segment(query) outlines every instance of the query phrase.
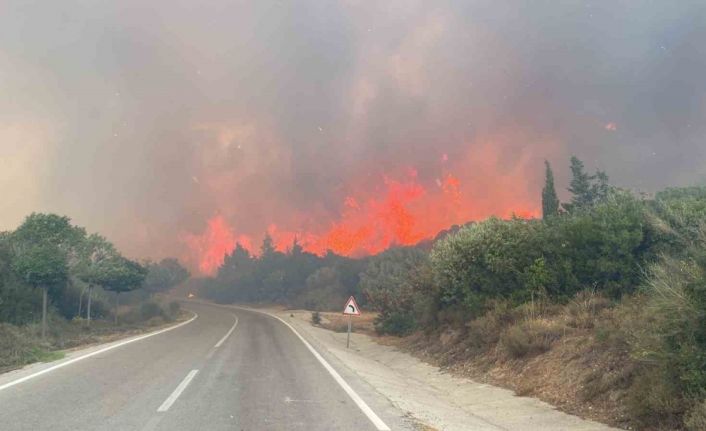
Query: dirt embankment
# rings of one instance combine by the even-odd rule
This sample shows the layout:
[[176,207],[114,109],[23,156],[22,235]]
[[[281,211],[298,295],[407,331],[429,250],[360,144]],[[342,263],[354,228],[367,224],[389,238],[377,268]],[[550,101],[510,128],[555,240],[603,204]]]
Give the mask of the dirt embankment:
[[554,342],[546,352],[526,358],[511,359],[506,357],[499,346],[481,354],[472,353],[464,341],[462,332],[449,330],[439,333],[429,334],[419,333],[403,338],[381,337],[375,339],[379,342],[397,347],[456,376],[463,377],[513,390],[517,395],[535,397],[552,405],[565,412],[626,429],[632,428],[624,403],[625,389],[624,384],[630,377],[631,367],[625,365],[631,362],[626,351],[615,349],[597,349],[593,335],[587,331],[575,332]]
[[419,334],[405,338],[372,336],[374,316],[368,315],[360,319],[355,319],[350,349],[346,349],[346,335],[343,327],[347,328],[347,319],[337,313],[320,313],[321,323],[312,326],[312,312],[288,310],[277,313],[314,339],[317,346],[323,346],[398,407],[420,422],[435,429],[452,430],[478,429],[491,431],[508,430],[536,431],[561,430],[606,431],[612,429],[608,426],[557,411],[550,405],[532,397],[515,395],[512,391],[481,382],[477,378],[469,379],[470,373],[459,367],[437,367],[442,358],[419,346],[435,346],[449,350],[450,346],[462,345],[449,334],[426,338]]
[[[377,343],[395,347],[456,376],[513,390],[517,395],[535,397],[552,405],[565,412],[626,429],[634,429],[627,407],[626,395],[634,370],[634,362],[624,345],[597,340],[596,321],[609,318],[611,311],[607,305],[594,297],[587,297],[584,303],[552,308],[544,311],[541,316],[526,317],[528,313],[502,310],[490,313],[484,318],[456,329],[439,329],[429,332],[419,332],[406,337],[378,336],[373,328],[374,314],[368,312],[364,318],[354,320],[354,330],[371,336]],[[348,319],[337,313],[321,313],[321,327],[338,332],[346,332]]]

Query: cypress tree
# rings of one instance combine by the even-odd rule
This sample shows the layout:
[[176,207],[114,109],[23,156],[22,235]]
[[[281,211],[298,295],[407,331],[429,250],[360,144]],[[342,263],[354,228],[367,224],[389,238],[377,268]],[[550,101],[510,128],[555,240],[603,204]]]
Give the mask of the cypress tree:
[[543,218],[546,219],[552,216],[558,215],[559,211],[559,200],[556,193],[554,182],[553,172],[548,161],[545,160],[545,184],[542,193],[542,210]]

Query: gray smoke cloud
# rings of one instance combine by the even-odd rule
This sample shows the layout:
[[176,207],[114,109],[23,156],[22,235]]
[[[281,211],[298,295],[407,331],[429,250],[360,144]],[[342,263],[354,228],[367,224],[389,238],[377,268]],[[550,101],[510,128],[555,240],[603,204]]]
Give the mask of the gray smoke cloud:
[[[706,4],[698,1],[503,2],[491,1],[209,1],[34,2],[5,0],[0,7],[0,229],[12,229],[31,211],[52,211],[72,216],[75,222],[105,234],[134,257],[183,255],[183,234],[202,232],[208,219],[221,214],[240,232],[257,236],[273,222],[296,230],[337,219],[343,198],[354,188],[373,189],[383,175],[402,175],[411,167],[422,184],[433,184],[443,169],[442,156],[460,173],[469,154],[482,158],[491,150],[490,166],[467,168],[463,179],[492,189],[493,173],[511,172],[532,200],[538,200],[545,157],[553,163],[561,186],[566,182],[568,156],[575,153],[591,167],[606,170],[617,185],[653,191],[668,185],[685,185],[706,180]],[[508,194],[492,211],[507,207],[515,197]]]

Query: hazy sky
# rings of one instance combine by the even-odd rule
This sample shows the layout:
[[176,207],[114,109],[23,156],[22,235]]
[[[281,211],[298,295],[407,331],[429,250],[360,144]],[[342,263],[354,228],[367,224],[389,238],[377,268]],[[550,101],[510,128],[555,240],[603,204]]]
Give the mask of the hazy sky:
[[429,197],[446,193],[445,177],[459,179],[463,213],[455,216],[472,218],[538,209],[544,158],[554,163],[559,188],[565,189],[568,156],[575,153],[591,168],[605,169],[617,185],[653,191],[665,186],[706,182],[706,2],[628,1],[349,1],[16,1],[0,0],[0,229],[12,229],[31,211],[51,211],[71,216],[76,223],[104,234],[133,257],[189,256],[190,239],[205,233],[208,220],[221,219],[234,239],[242,234],[259,238],[266,229],[322,233],[366,199],[374,209],[394,182],[416,186]]

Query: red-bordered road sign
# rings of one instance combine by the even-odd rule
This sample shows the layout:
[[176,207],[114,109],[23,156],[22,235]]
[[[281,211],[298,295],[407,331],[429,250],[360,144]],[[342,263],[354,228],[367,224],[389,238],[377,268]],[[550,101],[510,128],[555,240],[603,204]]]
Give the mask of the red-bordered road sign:
[[361,314],[358,305],[355,300],[353,296],[351,296],[346,303],[343,312],[344,315],[353,315],[358,316]]

